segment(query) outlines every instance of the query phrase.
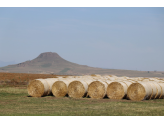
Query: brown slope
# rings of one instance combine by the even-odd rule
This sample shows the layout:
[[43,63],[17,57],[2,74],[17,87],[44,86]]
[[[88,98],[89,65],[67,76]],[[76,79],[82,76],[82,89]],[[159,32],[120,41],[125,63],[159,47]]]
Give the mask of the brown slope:
[[[75,74],[73,75],[81,74],[81,72],[77,73],[76,70],[82,71],[86,71],[91,69],[94,70],[98,70],[95,68],[89,67],[84,65],[80,65],[75,63],[70,62],[60,57],[57,53],[47,52],[46,53],[42,53],[36,58],[30,61],[23,62],[15,65],[11,65],[4,67],[1,68],[0,71],[5,72],[3,71],[10,72],[29,73],[46,73],[63,74]],[[100,67],[99,69],[101,69]]]
[[125,70],[109,69],[95,68],[84,65],[81,65],[74,63],[68,61],[59,56],[57,53],[47,52],[46,53],[42,53],[36,58],[30,61],[23,62],[15,65],[11,65],[4,67],[0,68],[0,72],[4,72],[23,73],[49,73],[65,75],[75,75],[94,74],[111,74],[119,76],[140,77],[164,77],[164,74],[159,72],[155,72],[139,71]]

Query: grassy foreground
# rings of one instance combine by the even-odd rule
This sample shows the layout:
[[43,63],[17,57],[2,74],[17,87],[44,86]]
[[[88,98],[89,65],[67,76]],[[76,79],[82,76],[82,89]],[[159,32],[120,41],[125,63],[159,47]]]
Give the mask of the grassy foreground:
[[107,98],[103,99],[93,99],[89,98],[75,99],[67,97],[61,98],[57,98],[53,96],[39,97],[40,98],[32,97],[28,97],[27,91],[26,87],[0,87],[0,116],[32,116],[164,116],[164,99],[149,100],[137,102],[132,101],[128,100],[112,100]]

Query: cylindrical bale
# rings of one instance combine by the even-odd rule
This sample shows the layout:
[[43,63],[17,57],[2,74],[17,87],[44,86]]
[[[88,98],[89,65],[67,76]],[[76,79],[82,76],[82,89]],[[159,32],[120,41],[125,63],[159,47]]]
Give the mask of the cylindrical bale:
[[[127,86],[127,88],[133,83],[137,83],[133,81],[130,81],[126,80],[128,81],[123,81],[123,84],[124,82]],[[127,95],[127,89],[124,97],[124,98],[129,99],[129,97]]]
[[149,78],[150,81],[154,81],[158,79],[155,78]]
[[105,82],[101,81],[93,81],[93,82],[89,84],[88,89],[88,93],[89,97],[96,99],[100,99],[104,98],[106,94],[107,84]]
[[58,82],[58,78],[48,78],[44,80],[48,83],[48,84],[50,88],[50,92],[52,92],[52,86],[57,80]]
[[55,97],[64,97],[68,92],[68,86],[71,81],[73,81],[73,79],[64,79],[62,80],[56,81],[52,86],[52,92]]
[[101,78],[102,76],[98,74],[92,74],[92,76],[91,74],[92,78]]
[[77,98],[81,98],[85,96],[87,93],[88,88],[88,84],[86,82],[82,80],[75,80],[71,82],[68,86],[68,93],[69,97]]
[[159,99],[160,96],[162,92],[162,88],[161,87],[157,82],[153,82],[153,83],[155,86],[157,90],[157,92],[155,98],[155,99]]
[[118,77],[116,81],[124,81],[128,79],[129,78],[122,76],[124,77]]
[[107,96],[111,99],[122,99],[126,96],[127,92],[127,90],[128,86],[123,82],[113,82],[109,84],[107,88]]
[[110,77],[109,79],[110,81],[114,81],[118,78],[116,77]]
[[143,80],[141,81],[145,82],[149,82],[150,81],[149,78],[143,78]]
[[63,77],[62,76],[58,76],[58,79],[63,79]]
[[157,83],[160,85],[161,89],[161,96],[160,94],[159,99],[164,99],[164,83]]
[[150,99],[155,99],[157,93],[157,89],[154,83],[149,81],[147,82],[143,82],[149,84],[150,85],[152,89],[152,93]]
[[[92,80],[93,83],[94,81],[98,81],[103,83],[107,83],[104,85],[105,87],[100,89],[104,89],[104,91],[101,90],[101,91],[104,96],[99,98],[102,98],[106,96],[107,85],[114,81],[109,80],[104,78],[99,78],[99,79]],[[99,90],[95,88],[95,92],[93,92],[94,91],[93,88],[91,89],[90,90],[92,90],[92,92],[91,93],[94,93],[94,95],[99,95],[95,93],[98,92],[97,90]],[[88,97],[88,95],[90,94],[90,92],[89,93],[87,93],[87,97]],[[92,95],[90,95],[91,98],[94,98],[94,97],[92,97]],[[89,88],[89,84],[92,84],[90,83],[88,84],[88,88]],[[97,98],[97,99],[99,99]],[[88,89],[89,90],[89,89]]]
[[28,92],[29,95],[33,97],[38,97],[45,96],[50,94],[50,88],[46,80],[42,79],[37,79],[30,81],[27,88]]
[[150,85],[145,82],[137,82],[139,83],[134,83],[129,86],[127,90],[127,95],[129,99],[135,101],[139,101],[147,99],[151,99],[150,98],[152,94],[152,89]]
[[142,77],[137,77],[137,81],[141,81],[145,79]]

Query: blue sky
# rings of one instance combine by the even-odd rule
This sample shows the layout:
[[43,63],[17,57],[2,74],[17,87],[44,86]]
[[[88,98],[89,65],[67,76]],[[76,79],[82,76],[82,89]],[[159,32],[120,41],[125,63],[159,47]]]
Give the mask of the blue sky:
[[138,70],[149,71],[164,71],[164,8],[118,8],[110,7],[88,8],[84,7],[82,8],[74,7],[62,8],[58,7],[48,8],[10,8],[0,7],[0,61],[7,62],[14,61],[18,63],[33,59],[43,52],[55,52],[65,59],[72,62],[84,65],[95,67],[118,69]]

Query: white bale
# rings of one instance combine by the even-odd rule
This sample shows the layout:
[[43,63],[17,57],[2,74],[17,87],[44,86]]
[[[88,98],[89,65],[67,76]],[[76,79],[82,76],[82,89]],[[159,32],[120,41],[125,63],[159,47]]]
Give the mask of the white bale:
[[50,94],[51,92],[50,88],[51,88],[45,79],[35,79],[38,80],[44,85],[44,92],[43,96],[46,96]]
[[50,88],[50,94],[52,91],[52,85],[57,81],[58,81],[59,78],[46,78],[48,79],[44,79],[48,84]]
[[[86,81],[79,79],[76,80],[75,78],[75,80],[71,82],[68,86],[68,94],[70,97],[77,98],[82,98],[82,97],[86,96],[88,89],[88,85]],[[89,80],[88,81],[89,83]]]
[[124,82],[113,82],[109,84],[107,88],[107,96],[111,99],[122,99],[126,97],[127,93],[127,89],[128,87],[126,83]]
[[152,92],[151,99],[155,99],[157,93],[157,89],[154,83],[149,81],[150,82],[145,82],[150,85],[152,89]]
[[66,79],[61,79],[55,82],[52,86],[52,92],[55,97],[64,97],[68,92],[68,85],[75,79],[73,78],[64,78]]
[[106,82],[104,82],[100,80],[96,81],[94,81],[89,84],[88,89],[88,93],[89,97],[97,99],[101,99],[105,97],[107,88],[107,86]]
[[28,92],[29,95],[34,97],[38,97],[45,96],[50,94],[50,87],[47,82],[43,79],[37,79],[30,81],[27,88]]
[[159,99],[159,98],[162,93],[162,89],[160,85],[156,82],[153,82],[157,90],[157,92],[155,98],[155,99]]
[[160,99],[164,99],[164,83],[158,83],[159,86],[160,84],[161,90],[161,94],[159,98]]
[[147,100],[151,99],[152,93],[153,92],[151,86],[151,85],[146,82],[137,82],[139,83],[134,83],[129,86],[127,90],[127,95],[129,98],[130,99],[135,101],[139,101],[147,99],[149,99]]

